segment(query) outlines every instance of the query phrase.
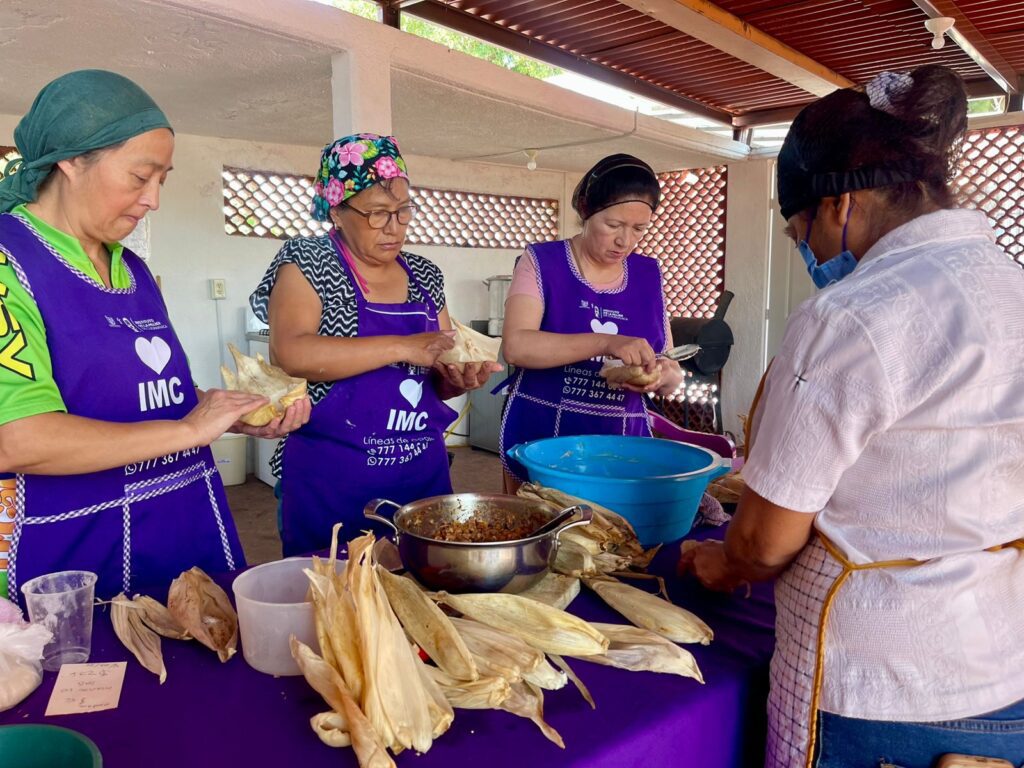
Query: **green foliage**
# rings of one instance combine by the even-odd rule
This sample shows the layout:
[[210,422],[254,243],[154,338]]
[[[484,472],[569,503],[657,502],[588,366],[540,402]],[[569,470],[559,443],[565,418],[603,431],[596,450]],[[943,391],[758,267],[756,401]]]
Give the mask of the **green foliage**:
[[[406,32],[435,42],[457,51],[485,60],[502,67],[538,79],[543,79],[562,73],[560,69],[464,34],[416,17],[404,12],[401,16],[401,29]],[[378,5],[370,0],[333,0],[333,4],[340,9],[368,19],[378,19]]]

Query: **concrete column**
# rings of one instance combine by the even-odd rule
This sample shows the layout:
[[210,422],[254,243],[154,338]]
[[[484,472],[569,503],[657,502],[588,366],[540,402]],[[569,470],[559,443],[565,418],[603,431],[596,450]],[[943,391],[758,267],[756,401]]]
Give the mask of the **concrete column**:
[[392,131],[390,60],[386,53],[365,51],[344,51],[332,56],[332,86],[334,138],[362,132],[390,135]]
[[767,159],[728,164],[725,287],[736,295],[725,318],[734,332],[735,342],[723,373],[722,394],[722,411],[725,428],[740,436],[741,432],[739,414],[746,414],[764,367],[770,243],[771,162]]

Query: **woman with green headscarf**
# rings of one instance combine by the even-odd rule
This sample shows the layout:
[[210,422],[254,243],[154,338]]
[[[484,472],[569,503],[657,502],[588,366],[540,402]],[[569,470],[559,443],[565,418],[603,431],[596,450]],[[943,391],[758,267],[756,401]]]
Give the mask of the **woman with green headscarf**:
[[8,595],[16,600],[18,585],[46,572],[79,569],[97,573],[96,594],[108,597],[136,586],[160,587],[191,566],[222,572],[245,564],[209,444],[227,430],[279,437],[308,419],[308,400],[292,407],[284,418],[259,431],[241,427],[237,419],[263,404],[266,398],[224,390],[197,391],[193,385],[185,354],[173,330],[157,284],[142,260],[119,244],[159,202],[160,189],[172,166],[174,136],[166,116],[138,85],[110,71],[88,70],[69,73],[46,85],[14,132],[21,162],[0,181],[0,472],[14,473],[13,529],[0,568],[6,570]]

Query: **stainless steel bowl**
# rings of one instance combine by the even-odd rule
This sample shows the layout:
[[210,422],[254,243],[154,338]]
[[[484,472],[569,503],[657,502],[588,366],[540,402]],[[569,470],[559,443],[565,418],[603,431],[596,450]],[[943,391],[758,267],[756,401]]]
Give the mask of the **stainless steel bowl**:
[[[511,541],[485,542],[462,542],[442,541],[429,536],[440,524],[451,521],[464,522],[474,517],[506,516],[510,514],[538,515],[549,521],[564,511],[542,501],[495,494],[453,494],[427,498],[402,506],[385,499],[372,500],[364,509],[364,516],[390,526],[395,532],[395,540],[404,566],[426,587],[455,592],[520,592],[541,579],[546,573],[557,549],[560,534],[570,528],[591,523],[592,511],[586,504],[575,507],[578,513],[550,533]],[[387,505],[396,509],[390,519],[379,513]]]

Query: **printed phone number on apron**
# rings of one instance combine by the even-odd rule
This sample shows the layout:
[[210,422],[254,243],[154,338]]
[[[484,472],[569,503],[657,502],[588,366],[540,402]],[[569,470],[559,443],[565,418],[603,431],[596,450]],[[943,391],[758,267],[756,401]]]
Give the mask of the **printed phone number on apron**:
[[605,400],[618,403],[625,402],[625,393],[610,390],[603,380],[596,377],[570,376],[565,379],[562,389],[563,396],[586,398],[592,400]]
[[187,458],[198,454],[201,448],[192,448],[154,459],[141,462],[136,462],[125,466],[124,471],[124,475],[129,476],[140,472],[175,463],[180,459]]
[[400,438],[385,444],[375,444],[367,450],[366,467],[388,467],[406,464],[416,459],[427,450],[433,441],[432,436],[411,440]]

